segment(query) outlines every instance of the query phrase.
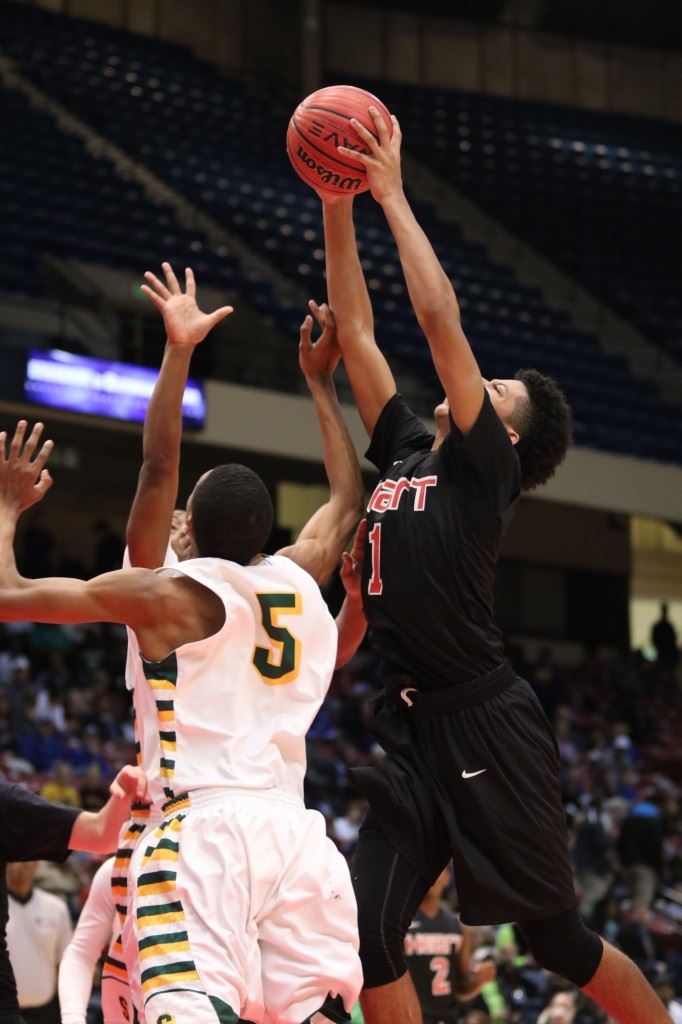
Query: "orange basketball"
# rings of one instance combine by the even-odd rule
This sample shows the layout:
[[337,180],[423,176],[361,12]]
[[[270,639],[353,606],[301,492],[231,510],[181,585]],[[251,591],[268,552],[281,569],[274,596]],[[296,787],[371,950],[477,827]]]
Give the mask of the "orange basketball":
[[376,136],[376,128],[369,111],[369,106],[376,106],[392,135],[393,128],[390,113],[377,97],[362,88],[340,84],[316,91],[301,102],[290,120],[287,133],[287,153],[298,175],[308,184],[315,188],[337,194],[353,195],[368,190],[367,174],[362,164],[338,153],[338,146],[345,146],[364,153],[368,152],[366,146],[349,124],[353,117]]

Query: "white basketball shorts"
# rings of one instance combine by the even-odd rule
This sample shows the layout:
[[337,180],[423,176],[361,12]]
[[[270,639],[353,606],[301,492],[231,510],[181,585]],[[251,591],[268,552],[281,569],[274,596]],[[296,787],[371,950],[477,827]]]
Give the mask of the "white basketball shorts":
[[145,1020],[154,1024],[186,1021],[195,1024],[232,1024],[240,1019],[258,1024],[301,1024],[329,1004],[333,1021],[343,1020],[357,999],[363,981],[358,952],[357,911],[347,863],[326,834],[323,817],[283,791],[220,789],[199,790],[166,804],[164,821],[136,847],[131,863],[129,927],[123,932],[126,962],[138,957]]

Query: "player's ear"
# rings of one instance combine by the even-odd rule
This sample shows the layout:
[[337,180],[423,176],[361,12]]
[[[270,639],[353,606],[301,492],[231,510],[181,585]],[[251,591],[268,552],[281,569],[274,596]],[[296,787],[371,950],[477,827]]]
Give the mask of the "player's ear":
[[520,439],[518,432],[509,424],[505,422],[505,426],[512,445],[517,445]]

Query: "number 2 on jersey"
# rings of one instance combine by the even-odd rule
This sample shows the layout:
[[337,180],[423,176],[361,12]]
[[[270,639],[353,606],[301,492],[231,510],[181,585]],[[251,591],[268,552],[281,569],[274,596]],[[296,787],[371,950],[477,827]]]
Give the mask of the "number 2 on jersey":
[[300,666],[300,642],[287,628],[279,624],[279,615],[296,615],[302,612],[301,596],[297,593],[285,592],[283,593],[260,593],[255,595],[260,605],[263,626],[272,644],[268,647],[256,645],[252,659],[252,662],[266,684],[274,686],[291,682],[297,678]]
[[445,956],[436,956],[431,959],[429,966],[434,973],[432,981],[432,996],[447,996],[451,994],[452,986],[449,980],[450,968],[450,960]]
[[373,526],[368,535],[371,552],[371,575],[368,584],[368,596],[378,596],[382,594],[383,588],[383,582],[381,576],[381,553],[380,549],[381,537],[381,524],[378,523]]

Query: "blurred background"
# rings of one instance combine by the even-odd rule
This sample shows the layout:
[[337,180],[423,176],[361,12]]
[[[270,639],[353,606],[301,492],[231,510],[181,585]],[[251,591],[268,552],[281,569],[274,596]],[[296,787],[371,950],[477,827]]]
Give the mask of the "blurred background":
[[[523,500],[505,542],[498,578],[497,613],[517,669],[532,681],[557,731],[582,910],[601,931],[633,955],[671,1003],[682,994],[682,690],[678,645],[682,631],[682,334],[679,241],[682,206],[682,7],[663,0],[628,5],[611,0],[440,0],[346,3],[329,0],[46,0],[40,3],[0,2],[0,418],[6,430],[19,415],[44,419],[57,445],[52,461],[56,484],[45,503],[24,521],[17,552],[24,573],[87,576],[120,565],[125,524],[140,462],[145,368],[158,367],[163,347],[162,323],[139,289],[143,273],[165,260],[194,267],[203,309],[232,302],[237,312],[197,350],[183,455],[181,504],[198,475],[218,461],[244,460],[265,478],[277,506],[273,549],[288,541],[327,494],[314,416],[297,364],[298,327],[308,298],[325,298],[324,255],[319,200],[293,173],[284,149],[285,126],[297,100],[321,85],[344,82],[369,88],[398,116],[403,130],[405,176],[412,203],[458,292],[464,323],[485,375],[503,377],[526,365],[556,375],[575,408],[575,446],[554,481]],[[117,628],[45,627],[26,623],[0,630],[0,765],[5,774],[58,798],[98,807],[113,771],[132,756],[132,720],[122,680],[125,638]],[[374,658],[368,646],[338,675],[309,739],[308,801],[326,814],[331,834],[350,856],[362,811],[346,781],[346,768],[382,756],[365,727],[367,701],[376,690]],[[377,335],[406,397],[427,419],[440,394],[430,355],[411,312],[396,252],[378,207],[365,195],[356,201],[357,235],[376,315]],[[554,983],[531,965],[512,930],[478,936],[499,959],[496,990],[459,1015],[472,1024],[537,1020],[551,1001]],[[64,895],[76,916],[94,865],[75,856],[65,869],[40,868],[40,883]],[[631,868],[647,867],[654,880],[653,896],[642,901]],[[579,1003],[546,1020],[601,1020]],[[347,405],[358,452],[365,444],[358,417]],[[328,589],[332,607],[341,599],[336,581]]]

